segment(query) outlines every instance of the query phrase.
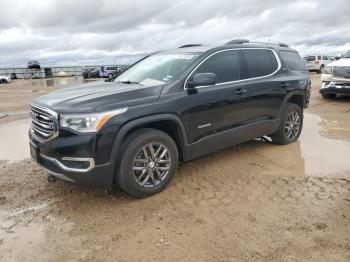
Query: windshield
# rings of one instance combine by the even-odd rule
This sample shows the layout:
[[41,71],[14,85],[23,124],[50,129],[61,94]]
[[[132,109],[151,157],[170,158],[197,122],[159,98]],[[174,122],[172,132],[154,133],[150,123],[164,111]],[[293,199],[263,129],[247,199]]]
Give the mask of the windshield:
[[350,51],[349,51],[342,57],[345,58],[350,58]]
[[199,54],[188,53],[176,54],[161,53],[152,55],[139,62],[130,68],[119,76],[113,81],[118,82],[122,82],[131,84],[134,83],[142,85],[151,86],[162,85],[166,83],[170,83],[179,77],[195,59]]

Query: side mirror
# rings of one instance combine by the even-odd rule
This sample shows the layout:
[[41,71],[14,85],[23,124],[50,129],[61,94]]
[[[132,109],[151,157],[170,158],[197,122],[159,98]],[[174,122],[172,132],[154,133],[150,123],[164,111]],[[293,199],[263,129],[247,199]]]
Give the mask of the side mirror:
[[192,80],[188,82],[187,87],[188,88],[194,88],[200,86],[208,86],[215,85],[217,81],[217,78],[215,73],[198,73],[196,74],[195,74]]

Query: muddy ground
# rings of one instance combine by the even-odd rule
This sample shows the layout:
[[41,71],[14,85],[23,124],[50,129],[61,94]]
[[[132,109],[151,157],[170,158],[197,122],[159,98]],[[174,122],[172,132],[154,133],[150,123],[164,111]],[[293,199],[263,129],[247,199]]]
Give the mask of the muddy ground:
[[305,112],[304,129],[299,141],[287,146],[279,146],[256,140],[238,146],[180,166],[178,173],[165,191],[155,196],[141,200],[133,199],[118,191],[112,192],[75,187],[60,181],[49,183],[43,171],[29,159],[25,131],[27,120],[26,105],[31,98],[61,86],[78,83],[80,79],[54,79],[54,85],[49,86],[40,80],[28,80],[0,86],[0,149],[0,261],[350,261],[350,98],[341,98],[331,101],[323,100],[318,93],[319,75],[313,74],[313,87],[311,105]]

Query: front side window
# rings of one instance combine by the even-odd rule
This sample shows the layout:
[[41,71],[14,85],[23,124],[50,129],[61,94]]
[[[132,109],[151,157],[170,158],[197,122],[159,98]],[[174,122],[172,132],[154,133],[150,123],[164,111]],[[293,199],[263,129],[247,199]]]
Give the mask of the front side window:
[[217,77],[217,83],[221,83],[239,80],[240,78],[240,63],[239,58],[238,51],[234,50],[227,51],[223,51],[213,55],[203,62],[197,69],[194,73],[215,73]]
[[172,82],[178,78],[193,62],[199,55],[195,53],[158,53],[150,56],[139,62],[125,71],[114,80],[116,82],[120,82],[137,83],[141,85],[150,86],[154,86],[161,85]]
[[243,50],[243,54],[245,65],[247,72],[243,74],[245,79],[246,78],[252,78],[270,75],[278,69],[278,63],[274,54],[271,50],[261,49],[245,49],[247,50]]
[[294,52],[286,51],[280,51],[279,53],[287,68],[292,71],[307,71],[306,64],[301,58],[298,53]]

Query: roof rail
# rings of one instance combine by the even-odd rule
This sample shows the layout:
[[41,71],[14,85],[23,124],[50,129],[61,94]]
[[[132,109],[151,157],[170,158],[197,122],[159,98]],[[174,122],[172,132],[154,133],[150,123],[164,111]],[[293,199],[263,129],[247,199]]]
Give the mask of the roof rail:
[[187,44],[179,47],[180,48],[185,48],[190,47],[203,46],[200,44]]
[[283,43],[279,42],[278,45],[282,47],[290,47],[285,43]]
[[242,44],[249,43],[262,44],[266,44],[277,45],[283,47],[290,47],[287,44],[278,42],[279,43],[265,42],[251,41],[244,39],[235,39],[233,40],[232,40],[226,43],[227,44]]
[[249,43],[250,41],[246,39],[236,39],[232,40],[226,43],[227,44],[240,44]]

